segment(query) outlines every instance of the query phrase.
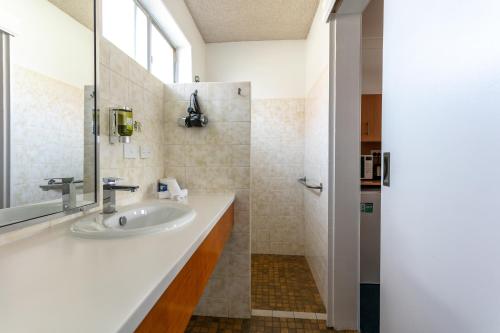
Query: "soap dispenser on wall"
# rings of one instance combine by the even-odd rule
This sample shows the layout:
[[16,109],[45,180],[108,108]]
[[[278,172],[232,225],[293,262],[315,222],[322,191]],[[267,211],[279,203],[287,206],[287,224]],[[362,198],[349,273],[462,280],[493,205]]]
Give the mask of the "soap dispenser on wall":
[[132,108],[123,106],[125,107],[114,107],[110,108],[110,116],[109,121],[110,131],[110,143],[130,143],[130,138],[134,131],[134,127],[133,112]]

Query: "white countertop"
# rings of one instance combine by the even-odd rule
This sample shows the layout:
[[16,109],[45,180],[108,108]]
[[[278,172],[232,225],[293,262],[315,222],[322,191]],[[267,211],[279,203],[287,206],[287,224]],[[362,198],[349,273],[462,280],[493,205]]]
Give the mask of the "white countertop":
[[234,200],[234,194],[190,196],[187,204],[193,208],[197,214],[193,222],[176,230],[128,238],[103,240],[78,238],[71,235],[69,228],[72,222],[63,223],[32,236],[0,247],[0,332],[65,332],[93,332],[132,332],[142,320]]

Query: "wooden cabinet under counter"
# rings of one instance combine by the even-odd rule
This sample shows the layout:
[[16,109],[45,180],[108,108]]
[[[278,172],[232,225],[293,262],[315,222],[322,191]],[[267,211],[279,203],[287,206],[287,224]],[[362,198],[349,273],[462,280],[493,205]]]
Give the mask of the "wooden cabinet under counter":
[[367,94],[362,96],[361,105],[361,142],[381,142],[382,124],[382,94]]
[[205,287],[214,270],[225,245],[229,238],[234,224],[234,204],[232,204],[195,252],[144,319],[135,332],[160,332],[179,333],[184,332],[189,322],[190,318],[202,295]]

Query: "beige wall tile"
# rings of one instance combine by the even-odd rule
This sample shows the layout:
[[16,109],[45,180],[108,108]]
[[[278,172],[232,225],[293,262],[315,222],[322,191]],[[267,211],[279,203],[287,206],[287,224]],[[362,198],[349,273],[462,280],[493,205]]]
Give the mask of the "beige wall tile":
[[[328,70],[325,71],[313,87],[306,98],[305,109],[305,146],[304,167],[306,176],[313,181],[322,182],[325,187],[328,183],[328,119],[329,115],[328,104]],[[327,252],[328,248],[327,237],[328,231],[327,227],[328,205],[327,187],[320,195],[309,191],[304,191],[304,201],[305,235],[304,244],[305,254],[324,303],[326,304],[327,296]]]
[[231,148],[231,165],[234,166],[250,167],[250,146],[248,145],[232,145]]
[[299,255],[304,255],[304,245],[303,189],[296,180],[304,175],[304,130],[305,104],[303,99],[263,99],[252,101],[251,155],[252,175],[251,191],[252,199],[251,213],[252,217],[252,253]]
[[[129,69],[129,57],[123,52],[114,45],[103,38],[101,41],[101,49],[103,44],[105,49],[109,49],[110,58],[109,63],[109,67],[113,72],[120,73],[125,76],[128,76],[129,72],[128,67]],[[102,64],[105,65],[107,64]]]

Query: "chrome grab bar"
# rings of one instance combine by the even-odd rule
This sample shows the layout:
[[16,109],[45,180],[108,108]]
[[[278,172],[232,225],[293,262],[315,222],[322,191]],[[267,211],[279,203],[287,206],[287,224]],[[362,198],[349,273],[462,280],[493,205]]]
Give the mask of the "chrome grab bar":
[[321,192],[323,191],[323,187],[322,183],[319,183],[319,185],[309,185],[305,176],[303,178],[299,178],[298,181],[300,183],[306,187],[306,188],[315,190],[319,190]]

